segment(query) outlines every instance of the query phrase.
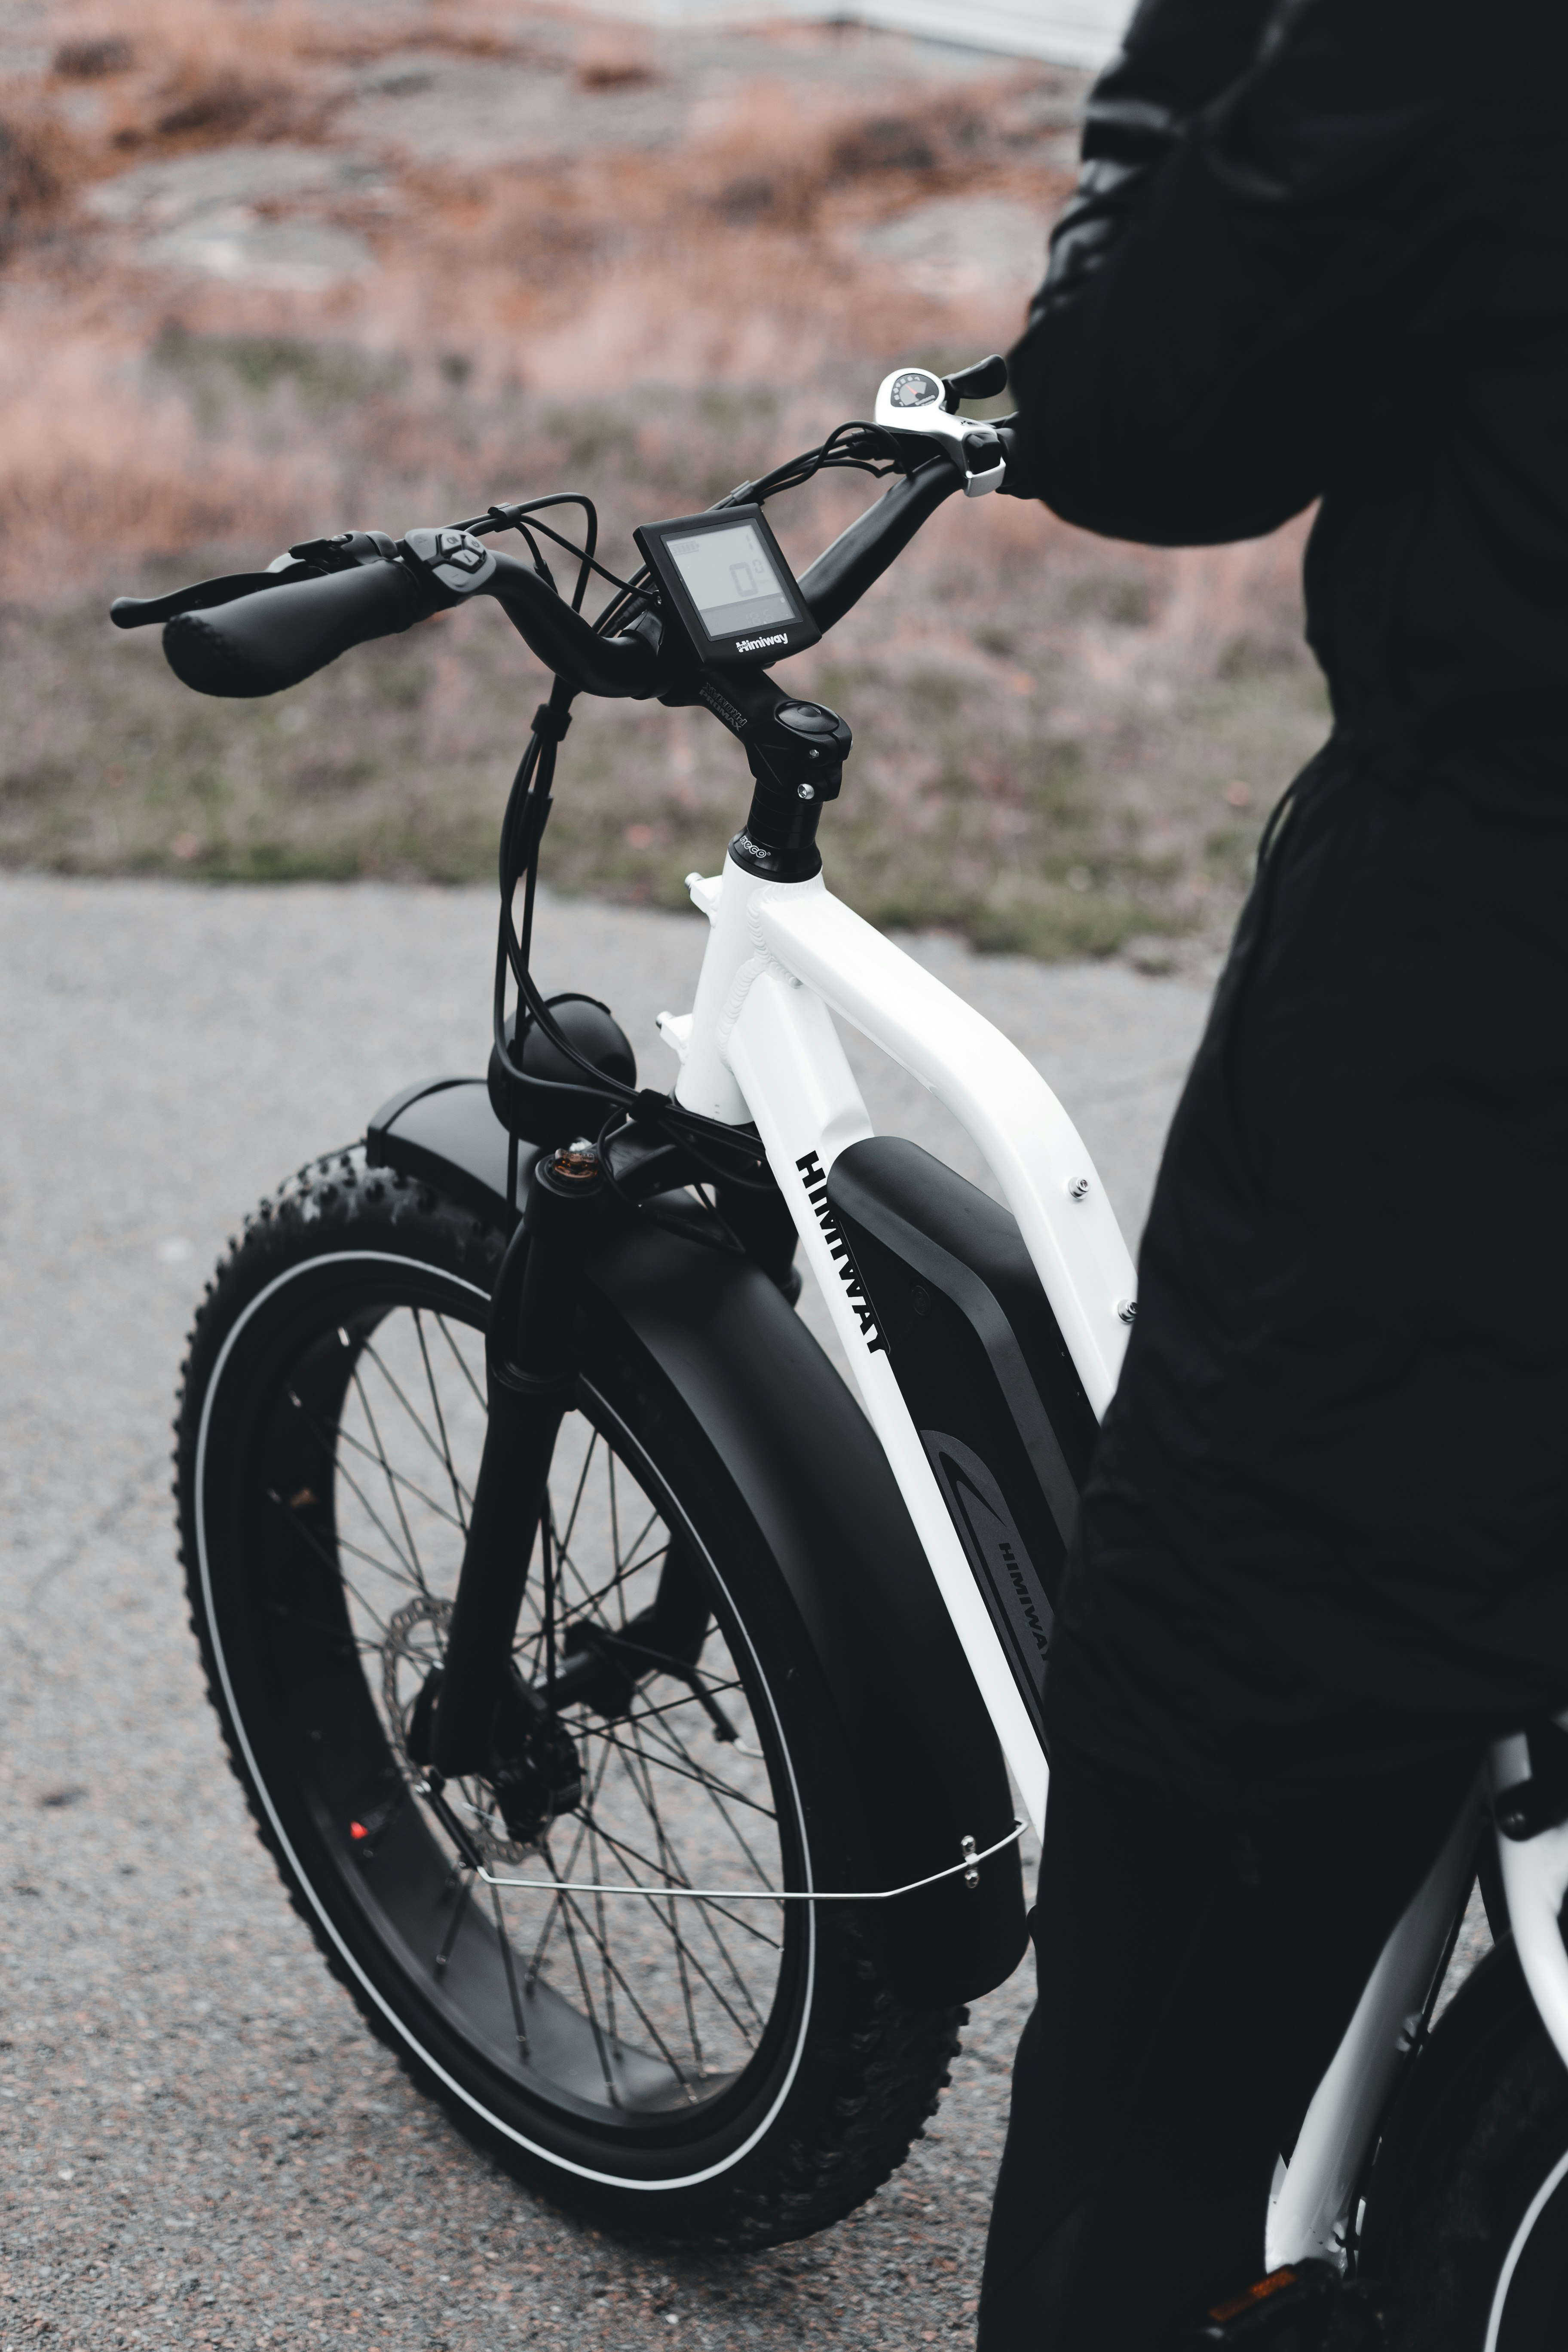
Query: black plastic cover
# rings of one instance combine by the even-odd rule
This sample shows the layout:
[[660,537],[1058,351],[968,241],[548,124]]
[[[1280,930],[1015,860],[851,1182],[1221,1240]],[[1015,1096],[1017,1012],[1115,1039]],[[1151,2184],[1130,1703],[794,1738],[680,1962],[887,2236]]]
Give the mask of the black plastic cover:
[[1098,1423],[1012,1214],[921,1148],[902,1139],[873,1138],[849,1147],[834,1161],[825,1200],[855,1261],[894,1372],[1037,1728],[1040,1730],[1043,1671],[1079,1497],[1098,1435]]

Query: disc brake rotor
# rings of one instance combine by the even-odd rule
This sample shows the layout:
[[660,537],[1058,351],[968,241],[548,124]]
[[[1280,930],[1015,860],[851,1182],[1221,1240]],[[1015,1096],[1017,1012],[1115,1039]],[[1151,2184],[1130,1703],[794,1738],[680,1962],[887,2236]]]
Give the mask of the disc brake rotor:
[[[412,1753],[411,1732],[432,1674],[442,1663],[454,1608],[451,1601],[421,1594],[390,1616],[381,1650],[383,1705],[389,1735],[400,1768],[412,1789],[423,1790],[426,1770]],[[515,1866],[536,1855],[537,1840],[518,1841],[506,1834],[497,1795],[487,1782],[469,1778],[450,1786],[447,1800],[458,1802],[468,1838],[485,1862]]]

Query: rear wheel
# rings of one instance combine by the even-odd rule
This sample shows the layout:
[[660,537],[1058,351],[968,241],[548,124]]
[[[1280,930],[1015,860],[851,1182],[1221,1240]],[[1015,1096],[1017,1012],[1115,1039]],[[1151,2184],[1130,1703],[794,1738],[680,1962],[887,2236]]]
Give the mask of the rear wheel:
[[1373,2171],[1363,2261],[1384,2302],[1393,2352],[1562,2352],[1568,2340],[1568,2074],[1532,2004],[1510,1942],[1489,1953],[1461,1989],[1423,2053]]
[[[211,1286],[194,1335],[177,1432],[181,1527],[195,1622],[235,1766],[295,1902],[371,2024],[457,2118],[515,2170],[563,2202],[658,2237],[770,2242],[818,2229],[859,2203],[900,2159],[936,2100],[963,2012],[914,2009],[882,1990],[848,1912],[777,1899],[810,1885],[814,1758],[793,1695],[811,1683],[811,1647],[764,1539],[680,1399],[605,1302],[590,1292],[580,1326],[581,1376],[552,1468],[550,1539],[536,1551],[513,1662],[546,1727],[504,1786],[467,1780],[432,1801],[416,1758],[443,1649],[484,1430],[483,1324],[502,1237],[427,1188],[374,1172],[355,1152],[319,1164],[253,1221]],[[637,1899],[589,1890],[628,1884],[652,1890]]]

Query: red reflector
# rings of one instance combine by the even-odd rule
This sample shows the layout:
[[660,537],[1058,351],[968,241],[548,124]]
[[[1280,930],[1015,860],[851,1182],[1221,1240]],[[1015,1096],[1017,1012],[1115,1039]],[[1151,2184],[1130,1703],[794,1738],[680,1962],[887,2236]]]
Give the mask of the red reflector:
[[351,1837],[357,1842],[364,1840],[370,1833],[364,1824],[356,1820],[351,1822],[349,1826]]
[[1223,2325],[1257,2305],[1296,2281],[1297,2273],[1293,2268],[1284,2267],[1269,2273],[1251,2285],[1241,2294],[1230,2301],[1210,2309],[1207,2316]]

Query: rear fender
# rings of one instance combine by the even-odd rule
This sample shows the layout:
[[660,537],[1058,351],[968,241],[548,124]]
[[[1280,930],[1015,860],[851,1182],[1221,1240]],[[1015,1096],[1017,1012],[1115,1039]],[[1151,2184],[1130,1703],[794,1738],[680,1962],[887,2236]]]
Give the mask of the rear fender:
[[[633,1213],[612,1212],[586,1276],[599,1302],[670,1383],[769,1543],[817,1662],[816,1725],[803,1786],[818,1887],[881,1889],[921,1878],[959,1861],[966,1836],[983,1852],[1009,1831],[1016,1815],[999,1745],[882,1450],[849,1391],[773,1281],[751,1262],[685,1241]],[[907,1999],[944,2006],[980,1996],[1013,1972],[1027,1939],[1016,1846],[987,1860],[973,1890],[956,1876],[917,1895],[856,1907],[883,1975]],[[367,1130],[368,1159],[426,1182],[507,1230],[522,1203],[534,1152],[521,1149],[516,1202],[505,1201],[508,1141],[480,1080],[448,1080],[406,1089],[379,1110]]]

